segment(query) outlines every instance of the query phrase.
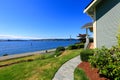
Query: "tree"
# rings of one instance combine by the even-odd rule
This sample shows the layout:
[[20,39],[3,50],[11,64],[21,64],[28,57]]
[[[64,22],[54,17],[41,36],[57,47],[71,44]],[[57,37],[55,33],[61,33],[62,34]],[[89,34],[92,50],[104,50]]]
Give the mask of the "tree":
[[80,34],[76,37],[79,37],[80,43],[85,43],[86,41],[86,34]]

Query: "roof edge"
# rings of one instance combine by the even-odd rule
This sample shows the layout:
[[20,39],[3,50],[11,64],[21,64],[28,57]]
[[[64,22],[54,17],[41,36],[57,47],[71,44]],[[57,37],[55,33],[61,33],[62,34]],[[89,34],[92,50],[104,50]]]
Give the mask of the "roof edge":
[[84,13],[88,13],[87,12],[92,6],[93,8],[95,4],[99,1],[101,0],[94,0],[84,11]]

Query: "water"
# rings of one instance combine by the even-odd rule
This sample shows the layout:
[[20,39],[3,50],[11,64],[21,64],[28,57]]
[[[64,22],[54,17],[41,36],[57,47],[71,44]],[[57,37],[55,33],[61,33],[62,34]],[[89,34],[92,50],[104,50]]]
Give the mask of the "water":
[[0,56],[4,55],[5,54],[11,55],[15,54],[19,54],[29,52],[39,51],[44,50],[53,49],[59,47],[57,46],[62,46],[66,47],[67,46],[75,43],[79,41],[75,40],[72,40],[70,41],[6,41],[0,42]]

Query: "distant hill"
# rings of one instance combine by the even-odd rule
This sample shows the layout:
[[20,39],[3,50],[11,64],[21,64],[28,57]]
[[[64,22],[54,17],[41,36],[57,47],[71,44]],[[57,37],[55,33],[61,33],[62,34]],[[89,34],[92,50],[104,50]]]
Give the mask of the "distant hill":
[[0,39],[0,41],[68,41],[73,40],[71,41],[75,40],[79,40],[77,39],[72,39],[74,38],[70,39],[33,39],[27,40],[15,39],[17,40],[13,39],[5,39],[7,40]]
[[78,40],[76,39],[34,39],[31,41],[67,41],[74,40]]

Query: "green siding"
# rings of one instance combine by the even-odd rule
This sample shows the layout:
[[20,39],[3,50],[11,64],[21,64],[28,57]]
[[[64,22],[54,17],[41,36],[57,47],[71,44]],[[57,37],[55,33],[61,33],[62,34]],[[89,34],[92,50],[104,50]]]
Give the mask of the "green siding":
[[97,48],[99,48],[103,46],[107,46],[105,47],[109,48],[117,44],[117,40],[116,37],[118,30],[118,29],[120,26],[120,0],[103,0],[100,4],[96,6],[96,27],[97,25],[96,29],[97,33],[96,34],[96,39],[97,43],[96,44]]

